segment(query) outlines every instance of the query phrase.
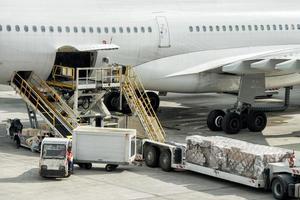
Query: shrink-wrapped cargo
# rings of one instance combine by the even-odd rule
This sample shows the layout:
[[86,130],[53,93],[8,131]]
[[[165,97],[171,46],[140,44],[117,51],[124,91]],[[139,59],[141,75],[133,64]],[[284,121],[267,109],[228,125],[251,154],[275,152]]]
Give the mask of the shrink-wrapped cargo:
[[186,161],[193,164],[199,165],[216,169],[226,172],[251,178],[256,179],[260,177],[268,163],[276,162],[280,162],[284,161],[290,157],[291,153],[284,149],[280,148],[253,144],[246,142],[238,140],[227,138],[215,136],[211,137],[195,136],[187,137]]

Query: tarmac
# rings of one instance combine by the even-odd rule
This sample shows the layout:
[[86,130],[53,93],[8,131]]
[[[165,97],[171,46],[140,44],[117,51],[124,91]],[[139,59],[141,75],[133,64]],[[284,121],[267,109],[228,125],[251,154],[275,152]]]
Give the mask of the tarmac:
[[[85,170],[75,167],[75,174],[65,179],[44,179],[38,175],[39,154],[23,148],[16,149],[14,144],[6,135],[5,125],[1,122],[9,118],[17,118],[28,121],[27,111],[24,103],[15,93],[4,88],[0,92],[0,199],[18,200],[35,199],[50,200],[54,199],[71,200],[77,199],[92,200],[98,199],[108,200],[112,199],[159,200],[181,199],[224,200],[260,199],[264,200],[273,199],[271,193],[234,183],[187,171],[165,173],[160,168],[149,168],[145,166],[122,166],[113,172],[106,172],[103,165],[96,165],[90,170]],[[300,102],[300,87],[292,91],[291,105],[287,111],[276,113],[268,113],[268,127],[261,133],[252,133],[245,130],[235,135],[227,135],[222,132],[210,132],[206,125],[206,116],[210,110],[218,108],[224,109],[230,107],[236,100],[236,96],[227,94],[194,94],[190,95],[176,94],[169,94],[165,97],[161,97],[162,102],[158,115],[168,136],[168,140],[179,142],[184,142],[187,135],[216,135],[234,138],[255,143],[286,148],[293,150],[300,151]],[[268,100],[258,100],[262,102],[267,101],[272,104],[280,104],[283,97],[283,91]]]

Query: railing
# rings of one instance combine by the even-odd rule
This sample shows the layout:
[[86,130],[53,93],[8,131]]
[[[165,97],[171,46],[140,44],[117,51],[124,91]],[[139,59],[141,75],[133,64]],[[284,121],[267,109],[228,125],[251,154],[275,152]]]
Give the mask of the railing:
[[124,95],[131,109],[138,114],[138,116],[149,138],[155,141],[161,142],[165,142],[165,133],[159,120],[155,112],[152,107],[151,102],[139,78],[131,67],[126,67],[125,78],[122,88]]
[[[28,99],[31,104],[37,110],[45,117],[52,126],[56,128],[59,133],[63,134],[70,135],[72,130],[78,126],[76,114],[70,108],[53,89],[46,84],[46,83],[33,73],[32,72],[30,76],[27,81],[21,76],[17,73],[15,73],[12,79],[12,86],[16,85],[15,86],[15,90],[16,88],[20,94],[24,99]],[[47,99],[51,99],[55,103],[52,103]],[[47,97],[44,97],[46,93]]]

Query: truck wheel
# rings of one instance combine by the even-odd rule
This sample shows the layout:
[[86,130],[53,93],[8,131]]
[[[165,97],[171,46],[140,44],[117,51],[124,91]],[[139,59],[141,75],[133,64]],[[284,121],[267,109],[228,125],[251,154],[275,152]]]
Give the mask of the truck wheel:
[[145,152],[145,162],[148,167],[152,167],[153,168],[158,166],[159,154],[159,153],[156,147],[155,147],[151,145],[150,145],[146,147]]
[[84,163],[84,168],[88,170],[92,168],[92,163],[86,163],[85,165]]
[[110,172],[116,170],[116,167],[117,169],[118,165],[111,164],[108,164],[105,166],[105,170],[108,172]]
[[172,170],[171,163],[171,154],[169,150],[164,150],[160,155],[159,160],[159,164],[163,171],[170,172]]
[[285,174],[280,174],[282,175],[278,175],[273,178],[271,187],[274,198],[280,200],[284,200],[288,199],[288,184],[293,182],[293,178],[289,175]]

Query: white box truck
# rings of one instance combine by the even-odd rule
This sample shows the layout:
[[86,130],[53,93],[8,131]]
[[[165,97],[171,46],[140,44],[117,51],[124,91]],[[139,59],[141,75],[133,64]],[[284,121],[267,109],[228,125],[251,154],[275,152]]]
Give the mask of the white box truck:
[[72,148],[74,159],[74,163],[79,165],[81,167],[88,169],[92,167],[92,163],[102,163],[106,164],[105,170],[110,171],[116,169],[120,165],[127,165],[131,163],[135,160],[136,152],[136,130],[134,129],[107,128],[102,128],[86,126],[80,126],[73,130],[72,143]]
[[54,177],[61,178],[70,176],[66,159],[66,152],[68,145],[72,144],[72,149],[74,161],[74,164],[78,164],[82,168],[90,169],[92,167],[92,163],[102,163],[106,164],[105,170],[110,171],[115,170],[120,165],[127,165],[131,163],[135,160],[136,152],[136,130],[132,129],[106,128],[84,126],[80,126],[73,131],[72,141],[65,138],[45,138],[42,143],[41,148],[42,150],[40,156],[40,175],[44,177]]
[[[267,190],[272,190],[274,198],[281,200],[292,198],[300,198],[300,162],[294,158],[294,153],[290,153],[290,150],[280,149],[262,145],[257,145],[227,138],[219,137],[203,137],[199,140],[198,136],[192,136],[186,138],[186,143],[163,143],[147,140],[143,140],[143,155],[147,166],[152,167],[160,167],[165,171],[170,171],[175,169],[192,171],[245,185],[256,188],[261,188]],[[289,157],[284,157],[285,153]]]

